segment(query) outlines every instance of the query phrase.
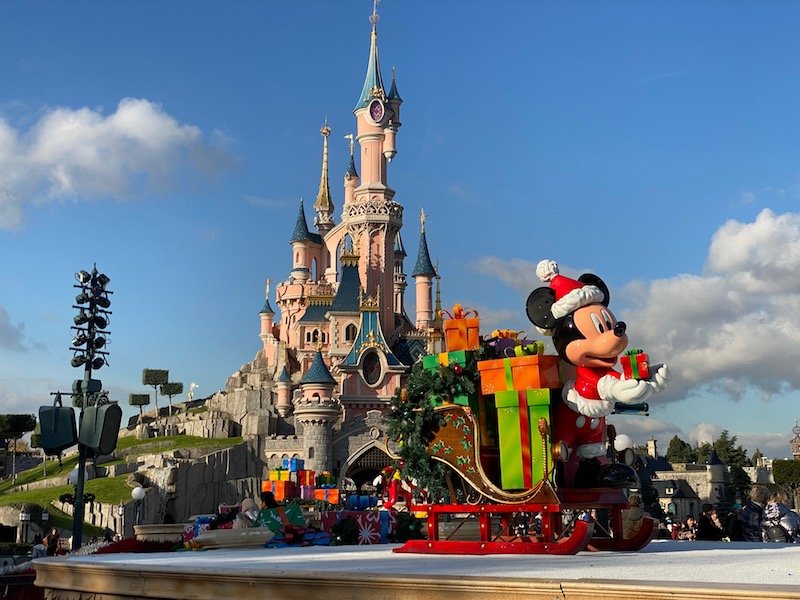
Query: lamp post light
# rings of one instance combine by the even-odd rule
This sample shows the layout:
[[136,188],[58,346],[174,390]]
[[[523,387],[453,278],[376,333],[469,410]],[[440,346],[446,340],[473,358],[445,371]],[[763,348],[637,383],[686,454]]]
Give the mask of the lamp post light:
[[142,517],[142,503],[145,496],[145,491],[143,487],[134,487],[131,493],[132,498],[135,502],[135,508],[134,525],[141,525]]
[[27,506],[24,504],[20,511],[19,517],[20,529],[20,539],[22,544],[27,544],[28,535],[28,531],[29,525],[31,521],[31,515]]
[[120,539],[125,539],[124,519],[125,507],[121,500],[118,507],[119,527]]
[[41,517],[41,527],[43,532],[46,532],[47,530],[50,517],[48,510],[46,508],[42,510]]

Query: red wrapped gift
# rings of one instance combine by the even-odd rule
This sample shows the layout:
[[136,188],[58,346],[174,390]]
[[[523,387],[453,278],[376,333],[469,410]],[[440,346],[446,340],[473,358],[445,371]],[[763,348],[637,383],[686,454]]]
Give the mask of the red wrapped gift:
[[649,359],[647,353],[640,349],[632,349],[624,353],[620,358],[620,363],[623,370],[624,378],[628,379],[647,380],[651,378]]
[[315,470],[299,470],[298,473],[298,484],[302,486],[304,485],[309,486],[315,486]]
[[395,530],[397,520],[395,511],[387,511],[368,510],[364,511],[327,511],[321,513],[321,522],[323,531],[330,533],[333,526],[348,517],[355,521],[358,531],[358,545],[368,545],[388,542],[389,535]]
[[445,344],[448,352],[454,352],[464,350],[478,350],[480,346],[479,331],[479,320],[477,311],[471,310],[465,310],[460,304],[456,304],[453,309],[453,314],[443,311],[439,312],[441,316],[447,316],[451,318],[443,320],[443,326],[445,337]]

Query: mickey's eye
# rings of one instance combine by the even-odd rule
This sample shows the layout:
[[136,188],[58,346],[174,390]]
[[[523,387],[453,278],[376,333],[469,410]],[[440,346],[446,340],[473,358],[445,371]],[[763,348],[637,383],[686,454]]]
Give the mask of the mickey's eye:
[[603,333],[605,330],[600,320],[596,314],[592,313],[590,316],[593,324],[598,333]]
[[606,327],[609,331],[613,329],[614,324],[614,320],[608,311],[604,309],[600,311],[605,323]]

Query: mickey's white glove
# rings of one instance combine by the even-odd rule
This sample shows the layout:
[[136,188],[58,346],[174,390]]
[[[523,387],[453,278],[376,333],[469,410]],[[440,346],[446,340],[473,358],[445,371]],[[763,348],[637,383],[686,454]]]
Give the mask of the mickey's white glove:
[[627,404],[632,404],[644,402],[653,394],[655,390],[653,385],[648,381],[632,379],[619,379],[611,375],[605,375],[599,379],[597,386],[598,393],[603,400],[611,401],[612,405],[615,401]]
[[650,385],[654,392],[660,392],[664,390],[671,377],[669,370],[667,365],[661,365],[653,377],[648,383]]
[[568,382],[564,387],[562,393],[562,398],[571,410],[587,417],[594,418],[605,417],[612,413],[614,408],[614,400],[609,400],[588,399],[581,396],[574,388],[574,382]]

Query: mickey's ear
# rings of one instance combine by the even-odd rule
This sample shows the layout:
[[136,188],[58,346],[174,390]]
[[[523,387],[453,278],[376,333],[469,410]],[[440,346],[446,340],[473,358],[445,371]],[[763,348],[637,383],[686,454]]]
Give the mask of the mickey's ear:
[[552,306],[555,300],[555,293],[553,289],[549,287],[540,287],[531,292],[526,303],[526,309],[529,320],[537,327],[541,329],[554,329],[556,320],[552,313]]
[[610,293],[608,288],[604,281],[598,275],[587,273],[581,275],[578,279],[579,281],[589,285],[593,285],[599,288],[603,294],[604,298],[601,304],[607,307],[610,302]]

